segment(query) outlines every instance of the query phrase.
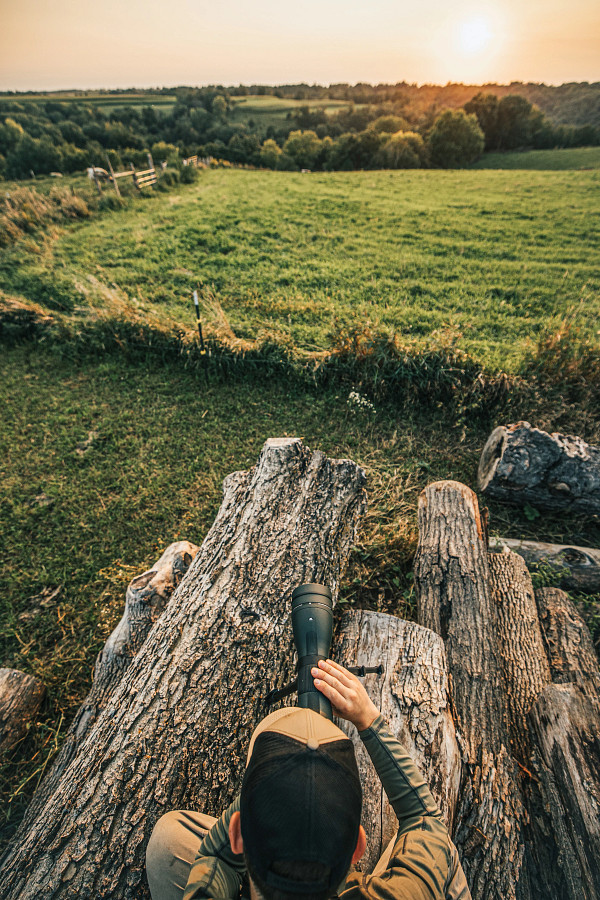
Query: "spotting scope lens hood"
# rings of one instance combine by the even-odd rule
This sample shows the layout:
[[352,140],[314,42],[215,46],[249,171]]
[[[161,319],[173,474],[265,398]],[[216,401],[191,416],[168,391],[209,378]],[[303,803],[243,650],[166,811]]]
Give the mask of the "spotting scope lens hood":
[[331,703],[315,688],[310,669],[321,659],[325,659],[330,655],[333,627],[333,604],[331,590],[324,585],[311,583],[299,586],[292,592],[292,622],[294,639],[298,655],[298,706],[311,709],[332,720]]

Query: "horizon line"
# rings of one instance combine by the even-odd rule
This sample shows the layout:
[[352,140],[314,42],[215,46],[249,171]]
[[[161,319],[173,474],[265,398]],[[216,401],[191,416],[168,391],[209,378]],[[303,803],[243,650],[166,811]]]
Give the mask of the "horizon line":
[[399,81],[395,82],[368,82],[360,80],[356,82],[333,82],[326,84],[315,82],[283,82],[275,84],[256,82],[248,83],[240,82],[227,84],[212,82],[197,84],[136,85],[105,87],[66,87],[47,89],[38,89],[34,88],[24,89],[0,88],[0,95],[5,94],[17,95],[24,94],[55,94],[75,92],[89,93],[89,92],[173,90],[185,88],[196,89],[211,88],[234,89],[244,87],[269,88],[273,89],[286,88],[317,88],[330,89],[343,86],[354,88],[363,85],[369,87],[397,87],[403,85],[414,88],[437,87],[443,88],[452,86],[473,87],[510,87],[514,85],[521,85],[545,87],[561,87],[571,85],[586,85],[593,86],[600,85],[600,81],[577,80],[555,83],[547,81],[515,80],[508,82],[486,81],[477,83],[461,81],[448,81],[444,83]]

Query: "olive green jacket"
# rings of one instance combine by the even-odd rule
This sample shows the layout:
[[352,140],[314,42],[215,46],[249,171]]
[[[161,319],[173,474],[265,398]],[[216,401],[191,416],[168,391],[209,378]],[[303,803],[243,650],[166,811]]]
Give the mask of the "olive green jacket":
[[[455,900],[472,900],[456,851],[429,788],[409,754],[387,729],[383,717],[379,716],[369,728],[359,733],[374,765],[390,803],[398,819],[399,828],[393,841],[370,876],[353,871],[338,891],[340,900]],[[239,796],[210,830],[202,842],[190,873],[183,900],[237,900],[246,877],[243,857],[232,853],[228,835],[228,825],[232,814],[239,809]]]

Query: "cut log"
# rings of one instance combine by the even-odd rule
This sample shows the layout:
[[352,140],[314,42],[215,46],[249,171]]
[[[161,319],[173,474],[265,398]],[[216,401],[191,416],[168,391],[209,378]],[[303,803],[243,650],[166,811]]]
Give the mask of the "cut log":
[[522,766],[530,767],[532,751],[527,716],[539,694],[552,680],[530,575],[523,559],[511,551],[502,554],[494,553],[489,556],[492,598],[496,606],[497,622],[497,638],[505,691],[506,712],[512,754]]
[[535,737],[531,732],[529,715],[540,694],[551,682],[551,673],[530,576],[523,559],[512,551],[489,554],[492,594],[497,614],[497,641],[502,668],[507,720],[511,742],[511,752],[521,768],[521,795],[527,813],[523,818],[521,837],[523,844],[523,863],[516,891],[520,900],[563,898],[565,889],[565,877],[558,864],[561,842],[556,837],[552,819],[557,806],[548,804],[539,778]]
[[545,878],[547,891],[544,896],[566,897],[571,900],[597,900],[600,896],[600,703],[586,695],[579,684],[550,684],[540,695],[531,711],[530,718],[540,757],[535,769],[538,778],[544,807],[549,807],[552,813],[552,842],[557,851],[551,864],[560,870],[561,882]]
[[491,597],[489,564],[484,531],[475,494],[462,484],[449,481],[430,485],[419,497],[419,540],[415,566],[415,583],[420,623],[444,637],[456,715],[457,736],[463,753],[462,777],[455,819],[454,837],[474,900],[486,898],[517,898],[524,849],[522,831],[525,814],[522,804],[518,768],[511,755],[503,685],[505,673],[498,649],[498,622],[496,606]]
[[600,449],[589,445],[580,438],[555,433],[551,435],[523,421],[514,425],[498,426],[491,434],[483,449],[478,470],[478,488],[488,496],[507,502],[521,504],[528,503],[537,508],[552,511],[566,511],[574,513],[600,514]]
[[530,810],[532,831],[538,835],[531,853],[540,875],[539,882],[548,897],[560,888],[559,896],[574,900],[597,900],[600,896],[600,689],[600,671],[587,626],[564,592],[555,588],[543,588],[535,592],[553,683],[541,692],[529,715],[537,756],[533,767],[537,782],[530,784]]
[[[440,637],[430,630],[387,614],[364,611],[352,611],[344,614],[334,644],[335,658],[345,665],[384,666],[384,676],[368,675],[363,679],[367,691],[386,719],[391,731],[405,746],[427,779],[450,830],[456,805],[461,769],[459,752],[449,702],[444,644]],[[365,872],[370,872],[397,829],[397,820],[386,798],[379,779],[353,725],[340,720],[338,724],[354,741],[363,789],[363,823],[367,836],[367,850],[358,867]]]
[[563,590],[555,588],[540,588],[535,594],[547,652],[552,674],[552,681],[556,683],[574,683],[579,685],[587,696],[593,699],[600,699],[600,672],[598,660],[587,625]]
[[349,460],[329,460],[321,453],[310,453],[297,438],[268,440],[254,469],[229,476],[224,483],[224,499],[215,521],[192,565],[127,670],[127,675],[113,691],[50,795],[41,787],[43,803],[34,819],[18,832],[1,862],[4,900],[52,897],[138,898],[146,896],[143,853],[157,818],[169,809],[188,808],[219,814],[239,789],[247,746],[253,727],[265,714],[264,698],[271,685],[291,679],[294,664],[290,622],[291,591],[302,582],[328,583],[337,599],[340,577],[365,507],[364,472]]
[[591,594],[600,592],[600,549],[589,548],[567,545],[562,545],[532,541],[496,537],[490,539],[489,549],[493,552],[502,552],[505,548],[519,554],[525,561],[530,570],[543,566],[555,571],[560,580],[560,586],[566,590],[572,590]]
[[0,752],[7,752],[24,737],[30,724],[38,713],[46,688],[38,678],[15,669],[0,668]]
[[112,692],[120,682],[134,657],[143,644],[151,628],[165,608],[176,587],[182,579],[199,549],[196,545],[185,540],[170,545],[151,569],[133,578],[127,589],[123,617],[106,642],[96,661],[91,690],[75,717],[66,736],[60,752],[44,784],[44,789],[36,794],[29,805],[23,820],[24,827],[35,817],[48,796],[58,787],[63,773]]

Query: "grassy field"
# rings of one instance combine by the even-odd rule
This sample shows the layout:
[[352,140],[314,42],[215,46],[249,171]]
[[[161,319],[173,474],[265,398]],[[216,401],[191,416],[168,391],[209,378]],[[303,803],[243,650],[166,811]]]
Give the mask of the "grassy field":
[[[329,99],[297,100],[272,96],[249,95],[244,97],[235,97],[231,98],[233,105],[231,116],[232,122],[247,122],[251,119],[263,130],[272,125],[276,127],[285,124],[288,114],[293,114],[297,112],[303,107],[309,107],[311,111],[322,110],[330,116],[353,105],[350,101]],[[360,104],[356,104],[354,108],[360,108]]]
[[552,170],[556,171],[573,170],[600,169],[600,147],[582,147],[547,150],[533,150],[520,152],[500,153],[487,153],[472,166],[476,169],[486,169]]
[[407,345],[423,346],[432,340],[451,342],[473,354],[488,370],[517,370],[539,335],[575,309],[583,331],[596,340],[600,310],[600,230],[596,213],[599,176],[597,172],[562,172],[426,171],[301,174],[236,170],[203,171],[197,184],[135,202],[124,210],[93,217],[47,235],[44,241],[7,251],[0,275],[0,288],[73,315],[109,314],[112,307],[170,321],[185,331],[194,327],[191,291],[198,285],[207,286],[224,311],[237,336],[250,340],[267,333],[304,350],[329,349],[337,333],[370,324],[373,328],[399,334]]
[[[3,568],[0,596],[0,664],[41,676],[49,692],[37,721],[0,767],[0,844],[12,833],[90,685],[95,656],[121,616],[127,582],[154,562],[170,542],[185,538],[200,544],[219,506],[221,481],[228,472],[253,465],[266,438],[290,434],[334,457],[351,457],[366,468],[370,507],[342,587],[342,602],[415,616],[410,562],[415,549],[417,493],[431,481],[452,477],[475,487],[478,458],[489,432],[497,423],[525,419],[546,430],[578,434],[590,443],[600,445],[600,407],[584,378],[600,378],[597,351],[595,376],[572,344],[576,378],[568,369],[566,312],[593,348],[599,345],[597,172],[376,172],[312,175],[236,170],[202,171],[198,182],[152,196],[129,199],[123,209],[101,209],[80,220],[53,219],[1,253],[0,286],[8,295],[24,297],[70,322],[71,342],[31,341],[3,345],[0,372],[1,541]],[[352,328],[396,331],[409,348],[455,343],[477,356],[489,370],[518,369],[540,335],[563,329],[545,356],[554,376],[544,384],[515,382],[502,401],[487,394],[474,406],[470,396],[412,402],[410,393],[360,408],[350,400],[350,384],[333,380],[323,388],[257,367],[203,380],[173,345],[153,341],[160,327],[192,333],[195,325],[189,292],[202,283],[206,332],[223,310],[238,335],[250,339],[266,333],[295,348],[326,349]],[[492,534],[599,546],[600,524],[590,518],[540,515],[533,509],[490,504]],[[117,318],[157,326],[135,363],[113,325]],[[580,602],[600,641],[599,597]],[[59,189],[94,198],[88,183],[64,179]],[[102,320],[116,335],[104,347],[102,334],[83,327]],[[49,180],[35,184],[48,194],[57,186]]]

